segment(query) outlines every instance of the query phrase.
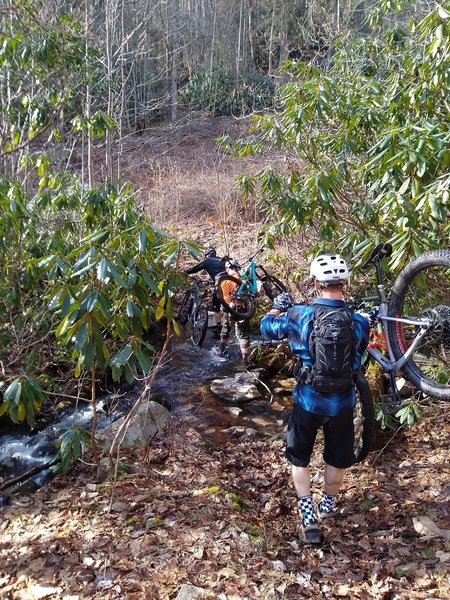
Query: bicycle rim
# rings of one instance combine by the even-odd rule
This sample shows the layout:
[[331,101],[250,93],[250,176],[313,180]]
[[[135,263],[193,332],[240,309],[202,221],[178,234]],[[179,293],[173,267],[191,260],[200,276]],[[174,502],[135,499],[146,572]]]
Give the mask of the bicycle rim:
[[201,307],[196,309],[191,328],[191,339],[195,346],[201,346],[205,338],[207,332],[208,324],[208,311],[205,307]]
[[273,301],[276,296],[281,293],[287,292],[287,287],[277,278],[270,275],[266,277],[262,280],[263,288],[265,292],[269,299]]
[[[429,396],[444,400],[450,400],[450,250],[438,250],[426,253],[414,260],[401,271],[395,282],[392,292],[388,312],[390,316],[406,316],[431,319],[432,326],[425,335],[411,357],[402,369],[406,378],[415,386]],[[388,323],[388,332],[395,358],[400,358],[416,335],[417,329],[412,325],[397,323]]]
[[183,326],[187,323],[192,306],[193,298],[189,289],[185,294],[179,309],[177,319],[179,323]]
[[[219,278],[217,286],[217,293],[221,303],[230,314],[241,319],[252,317],[255,311],[255,305],[254,298],[245,283],[233,276],[229,275],[225,275]],[[236,286],[236,291],[232,293],[232,301],[234,305],[233,307],[224,299],[224,294],[228,284],[232,284]]]
[[354,457],[355,463],[362,462],[372,450],[376,424],[375,413],[369,386],[367,381],[362,373],[359,373],[355,384],[356,392],[356,401],[353,418],[354,426]]

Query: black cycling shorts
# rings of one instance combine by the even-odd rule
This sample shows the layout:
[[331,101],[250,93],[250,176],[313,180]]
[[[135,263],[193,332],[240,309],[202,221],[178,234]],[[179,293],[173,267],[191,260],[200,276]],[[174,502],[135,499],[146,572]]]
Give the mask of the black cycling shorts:
[[286,448],[285,453],[286,457],[293,465],[306,468],[309,464],[318,429],[323,429],[324,437],[324,447],[323,458],[326,464],[338,468],[346,468],[355,463],[353,444],[354,437],[353,410],[347,411],[339,415],[330,417],[316,414],[306,411],[294,403],[294,408],[288,423],[286,438]]

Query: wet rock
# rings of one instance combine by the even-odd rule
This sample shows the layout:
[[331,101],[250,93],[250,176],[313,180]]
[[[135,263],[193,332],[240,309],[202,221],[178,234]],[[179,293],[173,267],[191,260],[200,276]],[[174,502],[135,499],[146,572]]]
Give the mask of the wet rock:
[[[297,381],[295,378],[291,377],[291,378],[282,379],[277,382],[278,386],[277,389],[284,390],[284,393],[290,393],[294,388],[297,383]],[[277,393],[283,393],[282,391],[281,391]]]
[[245,371],[238,373],[235,375],[235,379],[240,382],[247,383],[253,383],[260,379],[261,377],[262,370],[260,369],[257,369],[249,371]]
[[254,429],[241,426],[233,426],[224,430],[224,434],[225,433],[239,437],[249,437],[249,438],[253,437],[257,435],[257,431]]
[[225,411],[226,410],[232,414],[236,415],[237,416],[243,412],[243,409],[240,408],[236,406],[231,406],[229,407],[225,407]]
[[[121,443],[121,448],[132,448],[145,445],[148,440],[170,423],[171,419],[169,411],[159,404],[153,401],[148,401],[141,406],[129,425],[127,430]],[[99,443],[105,447],[109,447],[115,435],[126,417],[122,417],[106,428],[98,432],[97,437]]]
[[236,378],[228,378],[226,379],[217,379],[212,381],[211,386],[211,391],[218,396],[226,401],[238,403],[245,403],[251,400],[262,397],[256,385],[245,380],[243,381]]

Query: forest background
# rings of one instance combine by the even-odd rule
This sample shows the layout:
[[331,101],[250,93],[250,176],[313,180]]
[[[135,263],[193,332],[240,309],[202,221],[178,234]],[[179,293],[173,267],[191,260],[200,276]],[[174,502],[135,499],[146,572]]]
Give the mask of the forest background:
[[[394,273],[407,260],[423,251],[448,245],[450,188],[449,165],[450,2],[383,0],[374,6],[365,1],[223,0],[46,0],[4,0],[0,5],[0,338],[1,394],[0,415],[35,426],[37,412],[58,406],[62,397],[89,397],[94,407],[99,383],[107,378],[117,382],[151,376],[159,351],[149,340],[156,329],[165,340],[176,330],[175,292],[186,283],[179,269],[201,254],[201,246],[214,244],[221,250],[246,256],[263,244],[274,271],[296,289],[305,275],[307,260],[318,249],[338,249],[352,260],[356,271],[378,240],[389,240],[395,249],[390,265]],[[362,536],[354,547],[354,531],[363,521],[351,523],[323,568],[321,555],[307,556],[296,546],[282,541],[289,506],[277,447],[242,442],[249,459],[246,476],[252,480],[263,453],[279,474],[278,505],[270,509],[282,531],[262,534],[263,507],[249,517],[245,528],[235,514],[230,534],[220,489],[199,494],[214,499],[214,522],[222,524],[217,540],[230,540],[227,553],[214,543],[214,532],[186,562],[194,571],[206,553],[212,563],[205,573],[181,575],[166,546],[147,532],[143,543],[138,525],[120,519],[125,507],[116,506],[118,536],[131,527],[134,541],[118,542],[121,584],[130,597],[157,597],[159,586],[174,595],[180,581],[193,581],[233,598],[233,589],[248,590],[248,597],[257,597],[262,580],[226,566],[242,557],[265,574],[263,587],[268,598],[320,596],[331,589],[339,596],[370,597],[372,591],[411,598],[411,580],[422,590],[415,597],[448,597],[448,548],[416,544],[413,562],[406,560],[408,527],[385,509],[391,498],[381,483],[397,476],[395,465],[359,473],[375,495],[365,498],[372,519],[381,504],[388,530],[394,518],[400,541],[393,549],[382,538]],[[67,554],[71,561],[81,541],[64,534],[63,524],[72,509],[68,495],[50,500],[63,508],[65,514],[44,519],[56,533],[45,560],[33,554],[34,568],[65,589],[84,589],[89,597],[114,597],[109,578],[92,575],[112,562],[110,545],[104,558],[98,538],[82,565],[58,567],[56,557]],[[201,443],[195,432],[181,430],[163,443],[190,449],[185,457],[175,456],[173,465],[199,488],[217,473],[217,456],[202,449],[205,470],[201,480],[184,461],[195,456]],[[445,469],[445,427],[426,423],[422,460],[434,452]],[[442,495],[444,487],[431,470],[414,500],[410,498],[411,477],[405,473],[404,502],[427,503],[424,488]],[[171,542],[192,544],[191,516],[198,508],[190,497],[180,505],[187,521]],[[232,450],[221,461],[225,483],[232,490],[242,457]],[[161,496],[169,494],[169,513],[181,510],[176,491],[167,492],[165,474],[152,472],[152,484]],[[70,431],[65,459],[79,456],[88,436],[79,431]],[[109,488],[87,488],[82,511],[95,511],[98,494],[108,504]],[[129,557],[156,551],[161,555],[137,577]],[[337,563],[356,565],[353,583],[328,578]],[[137,481],[124,480],[116,490],[125,503],[134,503]],[[18,571],[3,580],[26,597],[29,580]],[[40,515],[28,511],[23,527],[39,521]],[[150,466],[160,459],[156,448],[144,457]],[[24,534],[17,520],[17,552]],[[151,501],[141,489],[141,504]],[[368,572],[365,557],[376,562]],[[430,570],[419,558],[430,559]]]
[[[273,249],[270,258],[294,282],[303,277],[305,260],[318,248],[334,247],[361,263],[378,239],[390,240],[394,247],[392,270],[425,249],[441,247],[448,241],[449,171],[449,8],[447,3],[381,1],[375,8],[350,2],[302,2],[269,0],[124,2],[116,0],[78,2],[12,0],[1,4],[0,92],[1,96],[1,309],[2,413],[31,425],[45,398],[64,392],[69,371],[95,396],[95,380],[110,372],[115,381],[149,371],[154,350],[144,334],[164,317],[175,330],[174,292],[183,282],[179,269],[189,252],[198,257],[199,245],[214,243],[223,251],[237,252],[237,231],[247,230],[253,251],[260,242]],[[208,141],[205,151],[194,157],[188,146],[194,138]],[[176,147],[185,149],[183,166],[172,162]],[[245,158],[240,162],[232,159],[231,151]],[[220,148],[213,140],[221,133]]]

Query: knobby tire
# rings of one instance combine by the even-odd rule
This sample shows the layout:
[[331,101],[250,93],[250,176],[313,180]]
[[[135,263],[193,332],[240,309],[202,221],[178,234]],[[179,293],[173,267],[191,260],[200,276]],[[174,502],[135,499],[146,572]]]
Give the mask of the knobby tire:
[[275,297],[279,294],[284,293],[288,291],[287,287],[277,278],[273,276],[269,275],[262,279],[262,285],[265,292],[271,301],[273,301]]
[[177,319],[179,324],[183,326],[187,324],[192,307],[193,301],[192,294],[191,290],[186,291],[180,306]]
[[[388,309],[388,316],[432,317],[434,325],[421,341],[411,357],[402,368],[405,378],[426,395],[442,400],[450,400],[450,250],[435,250],[423,254],[408,264],[399,274],[394,283]],[[399,359],[408,347],[409,340],[415,336],[414,327],[394,322],[388,322],[388,332],[395,358]]]
[[356,403],[354,409],[354,428],[355,432],[354,449],[354,459],[355,463],[360,463],[366,458],[373,447],[376,425],[375,412],[368,382],[362,372],[358,372],[355,384],[356,392]]
[[[242,281],[235,277],[230,275],[225,275],[220,277],[217,284],[217,293],[221,303],[229,314],[242,319],[246,318],[250,318],[254,315],[255,309],[255,301],[253,295],[246,288]],[[234,283],[241,287],[241,291],[235,293],[232,302],[237,304],[235,307],[231,307],[230,304],[225,301],[222,288],[222,284],[228,281]]]
[[195,310],[195,314],[192,315],[191,330],[191,339],[194,345],[198,346],[202,345],[206,335],[208,327],[208,311],[206,307],[200,307]]

